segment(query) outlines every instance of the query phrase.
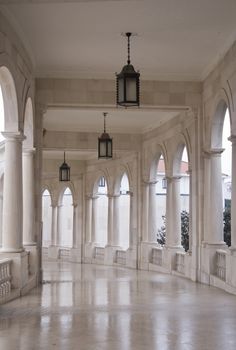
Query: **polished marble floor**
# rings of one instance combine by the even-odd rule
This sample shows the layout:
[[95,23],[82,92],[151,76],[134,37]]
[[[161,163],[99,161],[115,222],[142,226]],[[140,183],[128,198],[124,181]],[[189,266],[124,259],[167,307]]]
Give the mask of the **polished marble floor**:
[[187,280],[173,276],[144,271],[138,271],[114,267],[48,262],[44,264],[44,282],[42,287],[35,289],[28,295],[0,306],[0,350],[32,350],[37,349],[52,350],[126,350],[130,349],[139,350],[223,350],[236,350],[236,297],[215,288],[193,283]]

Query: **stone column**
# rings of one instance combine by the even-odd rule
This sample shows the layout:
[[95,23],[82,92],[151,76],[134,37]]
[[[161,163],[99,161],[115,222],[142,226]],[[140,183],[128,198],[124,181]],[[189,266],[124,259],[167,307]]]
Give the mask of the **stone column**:
[[181,247],[181,224],[180,201],[180,176],[173,176],[171,177],[167,177],[167,191],[166,214],[166,246],[173,248],[177,248]]
[[[205,210],[206,219],[208,223],[206,226],[207,227],[207,231],[204,238],[206,243],[215,244],[223,244],[223,206],[222,183],[221,158],[221,154],[223,151],[223,149],[212,149],[206,152],[209,159],[210,165],[210,178],[208,192],[209,197],[208,202],[208,207],[206,212]],[[207,195],[207,191],[205,194]]]
[[107,245],[110,246],[112,245],[113,229],[113,198],[115,198],[111,195],[108,195],[108,232]]
[[114,196],[113,205],[113,230],[112,245],[117,246],[119,246],[120,240],[120,236],[119,232],[120,230],[120,210],[119,201],[120,195],[116,195]]
[[193,241],[192,240],[192,199],[193,201],[192,194],[192,170],[190,169],[188,169],[189,181],[189,248],[188,250],[190,254],[192,251],[192,245]]
[[236,250],[236,216],[232,215],[234,213],[236,213],[236,135],[232,135],[229,139],[232,143],[232,166],[231,183],[231,249],[232,249]]
[[130,248],[133,247],[134,244],[137,243],[137,237],[135,237],[133,236],[137,233],[136,232],[134,229],[134,205],[133,201],[134,201],[133,197],[133,193],[131,192],[129,193],[130,199],[130,208],[129,231],[129,246]]
[[3,196],[1,193],[0,198],[0,249],[2,245],[2,217],[3,201]]
[[78,224],[77,215],[77,207],[78,207],[77,203],[73,203],[73,233],[72,244],[72,248],[76,248],[77,246],[77,222]]
[[52,215],[51,232],[51,244],[52,246],[56,246],[57,244],[57,205],[54,203],[53,202],[51,206],[52,208]]
[[7,132],[2,133],[5,138],[5,158],[4,181],[3,198],[4,196],[3,207],[3,221],[2,244],[1,252],[21,252],[24,250],[22,245],[23,211],[22,184],[22,142],[24,138],[21,133]]
[[149,185],[149,202],[148,209],[149,207],[148,216],[148,241],[151,242],[156,242],[157,238],[157,224],[156,205],[156,183],[158,182],[154,181],[156,182],[150,182]]
[[23,243],[25,246],[32,245],[36,245],[35,224],[35,184],[34,179],[35,181],[34,168],[34,157],[35,149],[25,150],[23,152],[23,211]]
[[148,183],[144,182],[143,183],[143,190],[142,209],[142,241],[144,242],[148,242],[148,220],[149,202],[149,187]]
[[92,221],[92,198],[91,196],[87,196],[86,199],[86,232],[85,243],[91,243],[91,239]]
[[91,239],[92,243],[96,243],[97,237],[97,205],[98,201],[96,200],[100,197],[98,196],[93,196],[92,199],[92,217],[91,234]]
[[56,245],[59,246],[61,245],[63,231],[62,233],[62,211],[63,205],[61,204],[57,206],[57,228],[56,241]]

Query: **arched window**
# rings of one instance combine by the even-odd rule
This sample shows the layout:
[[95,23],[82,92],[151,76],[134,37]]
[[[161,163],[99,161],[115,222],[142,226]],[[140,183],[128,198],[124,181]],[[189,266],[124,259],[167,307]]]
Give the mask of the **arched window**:
[[96,242],[94,243],[98,243],[101,246],[105,246],[107,243],[107,232],[108,226],[107,228],[108,220],[108,207],[107,188],[107,184],[105,179],[106,178],[102,176],[98,181],[98,189],[97,196],[98,194],[97,203],[97,223]]
[[120,216],[119,217],[120,220],[119,225],[119,236],[120,244],[119,244],[122,248],[127,249],[129,246],[130,224],[130,189],[128,177],[126,173],[123,174],[121,181],[120,188],[119,209]]
[[52,219],[51,197],[48,190],[45,190],[42,195],[42,220],[43,224],[42,237],[42,247],[47,247],[51,245],[52,243],[51,231]]
[[69,188],[66,188],[63,194],[62,201],[60,224],[59,233],[60,231],[59,244],[60,246],[65,247],[72,247],[73,241],[73,199],[71,191]]
[[34,144],[33,139],[33,109],[32,102],[31,98],[28,98],[27,101],[25,109],[24,126],[24,134],[26,137],[24,141],[23,142],[23,147],[29,149],[33,148]]
[[222,136],[222,147],[224,150],[221,157],[222,176],[223,210],[224,232],[224,240],[229,247],[231,244],[231,223],[230,225],[231,219],[231,178],[232,156],[232,148],[231,143],[228,139],[231,134],[230,127],[230,120],[229,111],[230,110],[226,109],[224,120]]
[[182,155],[180,171],[180,177],[181,175],[180,184],[180,199],[181,221],[181,243],[186,252],[189,248],[189,211],[190,213],[189,204],[190,197],[189,199],[190,191],[190,181],[188,170],[189,172],[189,164],[187,151],[186,147],[184,147]]
[[166,199],[167,181],[165,171],[165,164],[164,159],[162,154],[159,159],[157,167],[156,198],[156,211],[157,233],[157,237],[156,237],[160,245],[161,244],[165,244],[165,227],[166,205]]

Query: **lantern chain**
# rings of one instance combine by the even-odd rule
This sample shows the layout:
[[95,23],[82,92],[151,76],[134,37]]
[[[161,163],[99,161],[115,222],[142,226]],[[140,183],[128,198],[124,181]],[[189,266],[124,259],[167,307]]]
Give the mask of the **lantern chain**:
[[126,35],[128,39],[128,60],[127,61],[128,65],[129,65],[131,61],[130,60],[130,36],[133,34],[129,32],[127,32]]
[[106,117],[108,113],[106,112],[103,113],[104,117],[104,133],[106,133]]

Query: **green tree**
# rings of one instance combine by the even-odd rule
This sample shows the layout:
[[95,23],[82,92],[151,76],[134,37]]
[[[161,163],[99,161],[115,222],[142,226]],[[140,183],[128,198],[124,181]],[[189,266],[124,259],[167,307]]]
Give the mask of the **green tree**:
[[229,246],[231,246],[231,209],[230,207],[226,207],[223,213],[224,232],[224,239],[225,243]]
[[163,224],[160,229],[158,229],[157,237],[157,241],[160,245],[164,245],[166,240],[166,216],[164,215],[162,216]]
[[189,213],[187,211],[183,210],[181,213],[181,243],[186,252],[187,251],[189,250]]
[[[189,248],[189,214],[187,211],[183,210],[181,213],[181,243],[183,247],[185,250],[186,252]],[[163,220],[163,224],[159,230],[158,228],[157,237],[157,242],[162,245],[164,245],[166,241],[166,218],[164,214],[162,217]]]

